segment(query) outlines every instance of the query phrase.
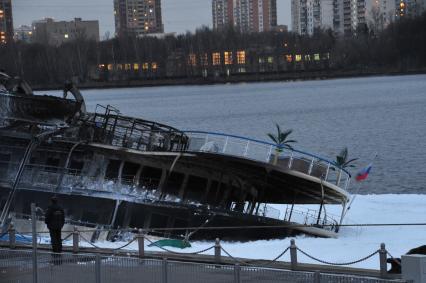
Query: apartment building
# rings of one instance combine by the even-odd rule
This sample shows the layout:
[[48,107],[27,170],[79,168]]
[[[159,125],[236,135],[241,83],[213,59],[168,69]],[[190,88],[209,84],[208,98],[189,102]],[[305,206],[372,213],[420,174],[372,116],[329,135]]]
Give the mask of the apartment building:
[[212,0],[213,29],[219,30],[229,26],[233,26],[244,32],[260,32],[273,30],[277,25],[277,9],[276,0]]
[[161,0],[114,0],[114,11],[116,35],[118,36],[132,34],[138,36],[149,34],[156,34],[164,32],[164,27],[162,19]]
[[4,44],[13,40],[14,31],[13,30],[13,26],[12,7],[11,0],[0,0],[0,43]]
[[80,18],[76,18],[72,21],[56,21],[51,18],[47,18],[42,20],[33,22],[32,26],[33,30],[32,37],[33,42],[58,46],[66,42],[74,40],[79,38],[90,39],[94,40],[99,41],[99,23],[97,20],[89,21],[84,21]]

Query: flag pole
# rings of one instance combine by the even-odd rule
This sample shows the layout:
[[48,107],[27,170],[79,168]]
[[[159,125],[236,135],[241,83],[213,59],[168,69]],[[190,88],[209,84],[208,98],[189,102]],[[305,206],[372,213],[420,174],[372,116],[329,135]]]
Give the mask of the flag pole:
[[[348,206],[343,216],[344,217],[350,209],[354,201],[360,190],[362,186],[361,183],[358,187],[358,188],[353,196],[353,197]],[[376,158],[377,158],[378,154],[379,153],[375,152],[374,157],[373,157],[371,162],[370,164],[371,166]]]

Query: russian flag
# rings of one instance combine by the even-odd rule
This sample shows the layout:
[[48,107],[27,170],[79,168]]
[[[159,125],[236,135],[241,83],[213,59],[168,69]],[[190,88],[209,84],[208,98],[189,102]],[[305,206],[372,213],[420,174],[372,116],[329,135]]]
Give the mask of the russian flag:
[[368,176],[372,167],[372,164],[370,164],[357,173],[356,177],[356,181],[360,182],[365,180]]

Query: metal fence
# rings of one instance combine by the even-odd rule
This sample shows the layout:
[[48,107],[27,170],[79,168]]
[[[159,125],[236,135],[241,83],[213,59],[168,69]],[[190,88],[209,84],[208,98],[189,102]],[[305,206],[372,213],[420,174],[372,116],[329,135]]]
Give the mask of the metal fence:
[[316,272],[305,272],[266,268],[250,266],[209,264],[193,263],[152,259],[142,259],[131,257],[105,256],[90,254],[78,254],[64,253],[60,255],[44,252],[23,251],[6,249],[0,249],[0,282],[15,283],[59,282],[63,283],[84,282],[104,283],[115,282],[151,282],[155,283],[210,282],[241,283],[245,282],[286,283],[302,282],[311,283],[328,282],[343,283],[347,282],[356,283],[382,283],[391,282],[400,283],[407,282],[402,280],[380,279],[360,276],[328,274]]

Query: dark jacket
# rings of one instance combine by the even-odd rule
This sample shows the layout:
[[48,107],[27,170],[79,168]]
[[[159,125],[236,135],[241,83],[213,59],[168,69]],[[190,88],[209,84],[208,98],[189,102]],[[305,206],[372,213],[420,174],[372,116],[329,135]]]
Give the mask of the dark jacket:
[[56,204],[51,204],[46,211],[45,216],[45,223],[46,223],[49,230],[54,229],[61,229],[64,225],[65,219],[65,215],[64,211],[60,206]]

